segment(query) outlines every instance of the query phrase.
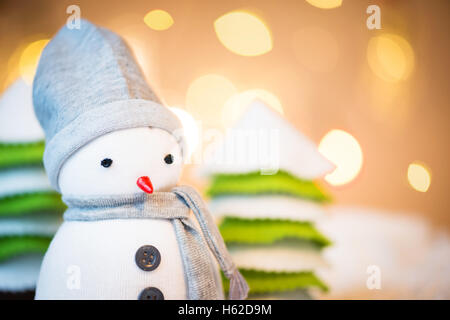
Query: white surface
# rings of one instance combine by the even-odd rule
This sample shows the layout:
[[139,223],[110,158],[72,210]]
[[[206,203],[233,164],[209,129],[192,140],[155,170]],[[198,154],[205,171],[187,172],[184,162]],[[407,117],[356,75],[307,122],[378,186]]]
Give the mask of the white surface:
[[275,219],[285,219],[297,221],[302,221],[315,222],[324,217],[324,207],[311,201],[307,201],[288,196],[268,195],[263,196],[232,196],[216,197],[209,202],[210,211],[215,215],[219,217],[230,216],[253,219],[259,218],[260,219],[268,218]]
[[0,98],[0,142],[18,143],[39,141],[44,139],[44,134],[34,113],[32,101],[32,88],[23,79],[19,79],[9,87]]
[[[169,220],[107,220],[91,222],[64,222],[54,238],[44,258],[36,292],[36,299],[127,299],[136,300],[140,292],[148,286],[152,286],[161,290],[164,295],[165,299],[186,299],[185,281],[181,257],[173,227]],[[135,263],[135,252],[143,245],[153,245],[158,249],[161,255],[161,261],[159,266],[151,272],[143,271]],[[78,268],[80,278],[80,289],[72,289],[66,285],[73,275],[69,273],[72,268]]]
[[35,192],[40,191],[48,191],[52,190],[51,186],[45,173],[44,169],[38,168],[21,168],[19,169],[12,169],[8,170],[0,171],[0,197],[8,196],[18,194]]
[[62,222],[62,217],[54,214],[41,214],[37,215],[36,214],[32,215],[28,215],[16,217],[6,217],[0,219],[0,236],[25,235],[53,236],[56,232]]
[[[65,195],[100,195],[127,194],[143,192],[136,184],[138,178],[142,176],[149,176],[155,191],[162,191],[170,189],[178,183],[183,166],[180,146],[172,135],[164,130],[155,128],[135,128],[116,131],[99,137],[80,149],[65,162],[60,172],[59,179],[60,191]],[[99,164],[105,157],[113,160],[112,166],[106,168]],[[175,161],[171,164],[165,164],[164,157],[168,154],[172,154]]]
[[0,264],[0,291],[21,292],[19,291],[31,290],[35,288],[43,255],[36,255],[27,255],[14,258]]
[[[129,219],[125,220],[107,220],[91,222],[64,222],[54,238],[44,258],[36,292],[36,299],[123,299],[136,300],[140,292],[145,288],[151,286],[160,289],[166,299],[186,299],[186,287],[184,270],[178,245],[173,226],[169,220],[151,219]],[[153,245],[158,249],[161,255],[160,265],[154,270],[150,272],[141,270],[135,263],[135,253],[142,245]],[[73,270],[79,270],[80,288],[76,289],[67,285],[74,276]],[[217,268],[216,281],[220,278]],[[195,219],[193,224],[198,226]],[[218,266],[212,262],[213,266]]]
[[216,149],[206,153],[204,167],[199,171],[205,175],[221,173],[241,173],[261,171],[267,174],[274,173],[280,168],[300,178],[307,180],[314,180],[322,177],[333,170],[334,166],[318,152],[316,145],[276,112],[256,99],[232,129],[226,133],[224,140],[220,143]]
[[274,245],[262,246],[234,246],[229,248],[234,261],[238,267],[270,271],[290,271],[294,272],[303,271],[313,271],[319,268],[324,268],[329,267],[321,255],[320,251],[292,245],[272,244]]
[[[408,216],[374,209],[347,207],[335,207],[330,210],[331,214],[329,219],[324,219],[320,224],[321,229],[335,244],[324,251],[325,257],[332,267],[322,271],[320,275],[331,288],[330,296],[340,298],[384,298],[407,299],[450,299],[450,238],[447,234],[433,228],[425,221],[408,214]],[[366,270],[370,266],[377,266],[381,272],[381,290],[369,290],[366,283],[371,274]]]

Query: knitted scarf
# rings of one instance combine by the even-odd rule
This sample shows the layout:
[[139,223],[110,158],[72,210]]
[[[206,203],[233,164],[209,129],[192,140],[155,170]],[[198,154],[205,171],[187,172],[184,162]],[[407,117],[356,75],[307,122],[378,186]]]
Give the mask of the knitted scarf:
[[[122,196],[76,197],[63,197],[63,201],[67,204],[68,208],[64,215],[64,221],[93,221],[109,219],[167,219],[171,221],[174,228],[181,254],[186,278],[188,298],[194,300],[210,300],[219,298],[213,268],[211,264],[208,249],[204,244],[204,238],[209,248],[214,255],[225,275],[230,281],[229,299],[246,299],[249,289],[246,282],[232,261],[221,236],[210,214],[200,196],[193,187],[186,186],[177,186],[170,192],[156,192],[152,194],[141,193]],[[190,219],[190,210],[192,210],[200,226],[200,233]]]

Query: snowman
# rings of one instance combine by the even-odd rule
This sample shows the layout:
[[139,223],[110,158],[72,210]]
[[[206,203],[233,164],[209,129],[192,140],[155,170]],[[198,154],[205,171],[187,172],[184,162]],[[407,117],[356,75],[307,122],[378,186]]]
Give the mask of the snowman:
[[80,29],[62,28],[43,51],[33,85],[33,98],[36,114],[46,134],[46,149],[44,155],[44,164],[52,186],[61,193],[68,208],[64,215],[64,221],[51,243],[43,261],[36,291],[36,299],[134,299],[151,300],[174,299],[224,299],[217,263],[230,281],[230,299],[244,299],[247,295],[248,287],[230,257],[221,236],[201,198],[192,187],[177,186],[181,173],[186,148],[179,121],[166,107],[162,106],[146,82],[128,47],[120,37],[112,32],[82,20]]

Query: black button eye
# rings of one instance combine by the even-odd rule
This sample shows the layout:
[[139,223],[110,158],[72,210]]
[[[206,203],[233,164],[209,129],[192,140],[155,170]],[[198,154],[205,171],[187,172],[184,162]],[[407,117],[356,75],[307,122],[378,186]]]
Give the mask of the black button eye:
[[167,154],[169,155],[166,155],[164,159],[165,163],[170,164],[172,164],[174,160],[173,156],[171,154]]
[[113,161],[111,159],[107,158],[103,159],[101,162],[101,166],[105,167],[106,168],[110,167],[111,166]]

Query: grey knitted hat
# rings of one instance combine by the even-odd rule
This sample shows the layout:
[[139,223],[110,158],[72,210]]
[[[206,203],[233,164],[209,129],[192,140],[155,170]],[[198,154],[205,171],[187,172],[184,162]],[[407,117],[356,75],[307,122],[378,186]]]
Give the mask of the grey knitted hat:
[[143,75],[130,50],[122,38],[110,31],[96,26],[85,20],[81,20],[81,29],[70,29],[64,26],[43,50],[33,85],[33,101],[36,115],[46,134],[46,147],[44,155],[44,164],[52,186],[59,191],[58,180],[59,173],[63,164],[74,152],[94,139],[107,133],[122,129],[141,127],[155,127],[163,129],[173,134],[184,151],[185,145],[179,120],[169,109],[161,105],[159,101],[144,79]]

